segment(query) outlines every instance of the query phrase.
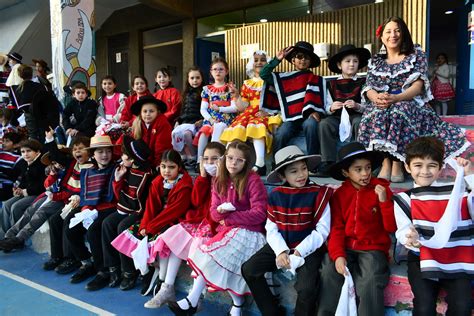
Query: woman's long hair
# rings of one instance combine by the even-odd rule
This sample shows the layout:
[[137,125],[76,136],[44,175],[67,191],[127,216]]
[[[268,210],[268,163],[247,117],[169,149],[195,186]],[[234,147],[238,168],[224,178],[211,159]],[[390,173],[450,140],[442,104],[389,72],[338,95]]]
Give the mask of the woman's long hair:
[[392,16],[392,17],[387,18],[382,24],[382,32],[380,37],[379,38],[380,45],[383,46],[382,40],[383,32],[385,28],[388,23],[393,22],[397,23],[397,24],[400,29],[401,34],[401,38],[400,53],[406,55],[412,54],[414,51],[414,46],[412,38],[409,30],[404,20],[399,17]]

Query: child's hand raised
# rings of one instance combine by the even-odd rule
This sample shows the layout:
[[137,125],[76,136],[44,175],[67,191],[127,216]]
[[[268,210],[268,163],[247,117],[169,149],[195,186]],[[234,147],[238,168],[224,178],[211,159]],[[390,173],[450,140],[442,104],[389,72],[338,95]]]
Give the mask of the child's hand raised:
[[474,174],[474,166],[471,161],[457,156],[456,161],[460,167],[461,165],[464,169],[464,173],[466,177],[467,176],[473,174]]
[[340,274],[344,276],[347,274],[346,270],[347,262],[345,258],[343,257],[338,257],[335,262],[335,267],[337,272]]
[[276,263],[277,267],[289,269],[291,269],[289,256],[285,250],[284,252],[280,253],[276,258]]
[[385,187],[381,185],[376,185],[374,190],[377,195],[380,202],[386,202],[387,200],[387,196]]
[[277,53],[276,58],[280,61],[293,51],[293,48],[291,47],[287,47],[281,50]]
[[238,90],[233,82],[229,82],[228,84],[230,95],[231,93],[232,98],[237,99],[239,95],[239,91]]
[[127,167],[122,164],[115,169],[115,181],[119,181],[125,174],[127,171]]

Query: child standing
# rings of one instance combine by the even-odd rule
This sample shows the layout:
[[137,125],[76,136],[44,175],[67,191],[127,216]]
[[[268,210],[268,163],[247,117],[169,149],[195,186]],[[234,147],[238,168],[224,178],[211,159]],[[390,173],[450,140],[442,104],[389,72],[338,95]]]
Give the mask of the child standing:
[[197,248],[188,258],[188,263],[198,275],[188,296],[177,302],[168,303],[171,311],[177,315],[192,315],[196,313],[198,301],[202,291],[207,284],[217,290],[227,291],[232,298],[233,304],[230,315],[241,315],[241,309],[244,302],[244,295],[249,295],[250,291],[241,274],[241,265],[265,244],[264,230],[265,212],[267,204],[267,198],[265,186],[259,176],[252,171],[253,161],[250,147],[239,141],[234,141],[228,145],[223,161],[219,164],[217,178],[213,185],[210,211],[212,219],[219,224],[217,228],[217,234],[206,243]]
[[[396,234],[397,240],[408,249],[408,279],[414,296],[413,303],[413,315],[435,315],[438,295],[441,287],[447,292],[446,300],[448,304],[447,315],[471,315],[471,283],[474,273],[472,267],[474,263],[474,235],[472,231],[474,215],[472,193],[457,191],[456,186],[451,183],[442,183],[437,181],[441,173],[445,151],[443,142],[434,137],[420,137],[407,145],[405,167],[414,179],[414,188],[394,196],[395,206],[395,216],[398,228]],[[467,182],[471,190],[474,186],[473,176],[474,168],[470,161],[457,157],[457,164],[464,169],[465,178],[458,180]],[[453,228],[445,225],[445,214],[455,212],[456,220]],[[439,240],[443,234],[445,242]],[[448,206],[453,202],[454,207]]]
[[213,142],[220,142],[221,135],[224,130],[233,120],[237,111],[236,100],[238,96],[234,84],[226,82],[226,77],[229,72],[229,68],[225,59],[218,57],[211,62],[211,75],[215,82],[204,87],[202,93],[202,99],[200,112],[204,119],[203,124],[195,139],[195,144],[197,140],[198,152],[198,161],[202,155],[204,150],[208,142],[210,135]]
[[109,287],[115,287],[120,285],[120,290],[127,290],[133,288],[136,279],[136,275],[132,260],[128,257],[118,253],[111,243],[117,236],[143,217],[143,215],[152,179],[153,181],[154,173],[147,159],[151,153],[149,148],[143,140],[135,140],[127,135],[122,145],[122,164],[115,170],[113,186],[115,195],[118,201],[117,206],[117,211],[105,219],[102,225],[102,247],[104,255],[104,266],[109,269],[110,278]]
[[[284,185],[274,188],[269,196],[266,227],[267,244],[247,261],[242,266],[242,273],[262,314],[266,316],[286,315],[284,309],[278,305],[278,300],[271,292],[264,276],[266,272],[274,272],[280,269],[295,269],[298,277],[295,285],[298,295],[295,307],[295,315],[315,315],[319,284],[319,268],[326,252],[325,242],[329,233],[330,225],[330,211],[329,200],[332,194],[332,189],[312,183],[309,179],[309,172],[320,162],[320,157],[316,155],[307,156],[296,146],[289,146],[281,149],[275,154],[276,168],[267,176],[267,181],[271,183],[282,181]],[[304,264],[295,264],[304,257]]]
[[[339,52],[329,59],[328,66],[331,71],[340,74],[336,79],[329,81],[326,102],[326,112],[328,115],[319,123],[319,133],[321,148],[322,163],[316,176],[321,177],[329,177],[328,171],[329,167],[336,161],[337,146],[336,145],[339,141],[343,142],[357,139],[358,128],[364,108],[361,102],[361,91],[365,82],[365,78],[357,76],[358,70],[366,66],[371,56],[370,51],[364,48],[357,48],[351,44],[340,48]],[[344,110],[348,112],[350,123],[350,134],[348,133],[344,136],[340,134],[341,115]]]
[[132,80],[132,94],[125,100],[125,104],[120,117],[120,123],[123,129],[127,129],[132,126],[135,117],[131,110],[131,106],[138,100],[142,97],[146,96],[150,96],[152,95],[148,89],[148,81],[144,76],[140,75],[136,75]]
[[203,72],[197,67],[194,66],[189,69],[187,76],[187,84],[183,94],[183,99],[184,101],[180,116],[178,118],[172,133],[172,140],[173,148],[184,155],[184,166],[194,169],[197,160],[196,153],[196,149],[193,143],[193,138],[201,126],[203,121],[203,118],[200,112],[201,100],[201,95],[203,87]]
[[100,125],[101,119],[105,120],[110,123],[119,123],[122,111],[125,105],[125,95],[116,91],[117,86],[115,77],[111,75],[107,75],[102,79],[101,83],[102,91],[102,95],[99,100],[98,113],[98,122],[96,119],[96,125]]
[[174,87],[172,83],[171,72],[166,68],[160,68],[156,74],[155,79],[158,89],[155,88],[156,91],[154,95],[155,98],[164,102],[167,106],[167,111],[163,113],[167,119],[170,125],[173,126],[181,111],[181,104],[182,106],[181,96],[179,90]]
[[384,315],[384,289],[388,282],[389,277],[388,262],[388,251],[391,245],[391,239],[389,234],[396,230],[396,226],[393,211],[392,193],[387,180],[372,178],[372,171],[381,165],[383,158],[383,154],[372,151],[366,151],[362,144],[355,142],[342,147],[338,154],[339,160],[329,170],[331,176],[335,179],[344,181],[340,188],[336,190],[331,200],[331,230],[328,242],[329,256],[326,256],[321,273],[321,286],[318,315],[334,315],[347,269],[349,270],[353,278],[359,304],[357,314],[361,316]]
[[[173,150],[169,150],[164,152],[161,158],[160,169],[160,175],[152,181],[147,200],[144,214],[142,219],[128,230],[119,235],[111,244],[121,253],[131,257],[131,252],[136,249],[140,240],[147,235],[149,239],[149,256],[148,263],[153,263],[163,244],[157,242],[157,237],[171,226],[175,224],[184,217],[190,205],[192,188],[192,179],[185,170],[179,153]],[[168,262],[167,258],[159,258],[159,279],[163,281],[165,277]],[[132,270],[127,271],[133,278],[130,282],[130,288],[134,287],[137,274],[134,267]],[[144,284],[142,293],[147,292],[149,284]]]
[[182,261],[186,261],[191,253],[198,247],[209,239],[214,233],[212,227],[216,226],[210,217],[209,211],[211,202],[211,184],[215,179],[217,172],[217,164],[219,160],[225,153],[225,146],[216,142],[210,142],[205,148],[200,167],[200,173],[194,182],[191,198],[191,209],[187,212],[184,221],[171,227],[158,237],[165,244],[163,250],[160,254],[160,258],[169,255],[166,276],[158,292],[152,299],[145,303],[145,308],[158,308],[168,301],[172,301],[176,299],[175,294],[174,285],[178,271]]
[[433,77],[431,83],[431,87],[433,94],[435,100],[441,104],[435,104],[435,110],[438,115],[447,115],[448,111],[448,102],[455,98],[455,93],[452,86],[450,82],[450,67],[448,63],[448,56],[444,53],[439,53],[436,58],[436,66],[433,72]]
[[[318,123],[321,119],[324,113],[323,90],[323,81],[321,77],[313,74],[310,68],[318,67],[320,64],[320,59],[314,52],[313,45],[307,42],[301,41],[292,46],[284,49],[277,53],[277,56],[264,66],[260,72],[260,76],[266,83],[264,96],[262,102],[262,107],[270,111],[276,112],[280,111],[284,123],[277,130],[275,135],[273,149],[274,153],[286,146],[290,140],[302,129],[305,135],[308,155],[318,154],[320,150],[318,135]],[[291,72],[277,73],[271,73],[280,63],[284,58],[288,61],[293,64],[296,70]],[[270,86],[274,86],[276,92],[276,96],[271,91]]]
[[152,167],[158,169],[162,154],[167,150],[172,149],[171,140],[171,127],[163,113],[166,111],[166,103],[156,99],[152,96],[144,96],[134,103],[131,107],[132,114],[136,116],[132,127],[132,131],[134,139],[143,139],[152,152],[149,158]]

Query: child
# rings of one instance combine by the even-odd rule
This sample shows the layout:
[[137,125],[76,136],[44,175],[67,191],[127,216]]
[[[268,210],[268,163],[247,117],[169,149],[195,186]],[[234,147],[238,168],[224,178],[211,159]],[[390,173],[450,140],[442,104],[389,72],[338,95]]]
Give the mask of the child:
[[[91,291],[99,289],[108,284],[109,280],[108,274],[103,265],[103,259],[101,239],[101,228],[103,220],[116,210],[116,201],[114,197],[112,186],[113,174],[115,168],[115,164],[112,157],[113,144],[108,136],[94,136],[91,139],[89,148],[96,164],[94,167],[82,169],[80,176],[80,208],[73,209],[65,220],[69,227],[64,233],[67,241],[67,244],[76,260],[81,261],[82,265],[76,273],[70,279],[70,283],[79,283],[96,274],[95,278],[86,285],[86,289]],[[74,226],[72,220],[76,214],[87,210],[97,210],[97,216],[88,227],[85,221]],[[84,236],[90,245],[90,253],[84,242]]]
[[253,169],[263,176],[266,174],[265,159],[265,146],[270,153],[272,146],[272,134],[273,127],[282,124],[280,115],[272,116],[267,112],[260,108],[260,98],[262,89],[264,82],[260,77],[260,71],[267,63],[267,52],[259,50],[254,53],[247,65],[247,74],[252,78],[245,81],[241,89],[240,97],[237,103],[238,106],[242,108],[243,112],[237,116],[230,126],[224,130],[221,136],[221,140],[225,143],[227,143],[237,139],[245,142],[248,139],[252,139],[253,144],[256,154],[256,164]]
[[133,137],[136,139],[143,139],[152,152],[149,158],[152,167],[158,169],[163,152],[172,148],[171,141],[171,127],[163,113],[166,111],[166,103],[156,99],[152,96],[144,96],[134,103],[131,107],[132,114],[136,116],[132,127]]
[[[364,48],[358,48],[350,44],[340,48],[338,53],[333,56],[329,59],[328,66],[331,71],[340,74],[336,79],[329,81],[326,102],[326,113],[328,114],[319,124],[319,133],[321,149],[322,163],[316,176],[321,177],[329,177],[328,171],[329,167],[336,161],[336,144],[340,141],[342,142],[357,139],[358,128],[364,107],[361,103],[361,92],[362,88],[365,83],[365,78],[359,77],[357,75],[358,70],[366,66],[371,56],[370,51]],[[340,135],[341,115],[344,107],[348,113],[350,122],[350,134]]]
[[214,83],[204,87],[201,95],[202,99],[200,112],[204,119],[203,125],[195,138],[195,142],[198,147],[198,160],[200,159],[211,135],[211,141],[216,142],[220,142],[220,138],[223,131],[233,120],[237,111],[235,102],[238,96],[235,87],[232,83],[226,83],[226,77],[229,71],[229,67],[225,59],[218,57],[211,62],[211,75],[214,79]]
[[170,71],[166,68],[162,68],[157,71],[155,79],[157,86],[155,86],[155,92],[154,97],[159,100],[163,101],[167,106],[167,110],[164,114],[168,121],[171,126],[173,126],[181,111],[181,107],[182,103],[180,94],[178,89],[174,88],[171,80],[172,80]]
[[127,290],[133,288],[130,281],[134,281],[136,275],[132,259],[119,253],[110,243],[122,232],[142,218],[151,183],[154,177],[154,173],[148,161],[151,151],[143,140],[135,140],[127,135],[122,145],[122,163],[115,169],[113,186],[115,196],[118,200],[117,207],[117,211],[108,217],[104,221],[102,225],[102,248],[104,256],[104,266],[109,269],[110,278],[109,287],[115,287],[119,285],[121,290]]
[[241,315],[241,308],[244,302],[244,295],[251,294],[241,274],[241,265],[265,244],[264,230],[265,212],[267,204],[267,198],[265,186],[259,176],[251,170],[254,163],[251,148],[240,141],[234,141],[228,145],[225,156],[219,165],[217,177],[213,184],[210,211],[212,219],[219,224],[217,228],[217,234],[207,242],[196,249],[188,258],[188,262],[198,276],[195,280],[193,287],[188,296],[177,302],[169,302],[168,307],[177,315],[192,315],[196,313],[199,297],[206,284],[217,290],[227,291],[234,301],[229,315]]
[[19,134],[12,132],[8,132],[4,134],[2,144],[3,142],[3,148],[0,152],[0,201],[4,201],[9,199],[13,197],[13,184],[16,179],[15,174],[16,173],[14,168],[16,164],[20,159],[20,153],[18,149],[18,144],[21,142],[22,138]]
[[11,52],[7,54],[8,59],[8,63],[11,68],[11,72],[10,73],[5,84],[7,87],[11,87],[15,85],[19,85],[22,81],[22,78],[19,76],[18,69],[22,64],[22,58],[23,58],[19,53],[15,52]]
[[11,122],[13,115],[12,109],[4,108],[0,108],[0,149],[2,149],[3,139],[4,135],[9,132],[13,132],[16,130],[15,129],[11,123]]
[[[284,309],[278,305],[278,299],[274,297],[267,284],[264,274],[268,272],[274,272],[281,268],[288,269],[297,268],[296,272],[298,277],[295,285],[298,295],[295,307],[295,315],[315,315],[319,284],[319,269],[326,250],[325,242],[329,233],[330,225],[330,211],[329,200],[332,194],[332,189],[312,183],[309,179],[309,170],[313,169],[320,160],[319,155],[305,156],[297,146],[290,146],[280,149],[275,155],[276,168],[267,176],[267,181],[271,183],[282,181],[284,185],[274,188],[269,196],[266,227],[267,244],[247,261],[242,266],[242,274],[250,289],[260,311],[264,316],[286,315]],[[295,266],[298,257],[304,258],[304,264]]]
[[203,72],[197,67],[193,66],[188,71],[187,78],[188,78],[186,87],[183,93],[183,98],[184,102],[181,110],[181,114],[178,118],[175,126],[172,132],[172,141],[173,149],[183,154],[184,165],[194,170],[196,162],[196,149],[193,143],[193,138],[201,126],[203,121],[203,118],[200,112],[201,100],[201,95],[203,87]]
[[[277,56],[264,66],[260,72],[260,77],[265,81],[266,85],[264,89],[265,93],[262,101],[262,107],[270,111],[280,111],[283,119],[283,123],[276,132],[274,140],[273,151],[275,153],[280,149],[286,146],[290,140],[302,129],[306,139],[307,153],[311,155],[320,153],[318,134],[318,123],[321,119],[324,112],[323,99],[322,95],[323,87],[323,81],[321,77],[313,74],[310,68],[318,67],[320,64],[320,59],[314,52],[313,45],[307,42],[301,41],[292,46],[284,49],[277,53]],[[278,73],[271,73],[279,64],[284,58],[295,66],[296,70],[292,72]],[[270,85],[274,85],[276,90],[276,96],[270,92]]]
[[[414,179],[414,188],[394,196],[395,206],[395,216],[398,228],[396,234],[397,240],[408,249],[408,279],[414,296],[413,303],[413,315],[435,315],[438,295],[441,287],[447,292],[446,301],[448,305],[447,315],[471,315],[471,281],[473,277],[474,249],[474,236],[472,231],[474,215],[472,204],[473,198],[472,193],[452,191],[454,187],[452,183],[442,183],[437,181],[441,173],[445,151],[443,142],[434,137],[420,137],[407,145],[405,167]],[[474,186],[473,176],[474,168],[470,161],[457,157],[457,164],[464,169],[465,178],[459,180],[467,182],[471,190]],[[444,217],[446,212],[457,212],[457,220],[453,223],[457,229],[446,228]],[[438,236],[448,234],[445,244],[423,245]],[[449,208],[454,199],[454,208]]]
[[[44,183],[45,188],[47,188],[46,195],[36,200],[25,212],[19,221],[18,221],[6,232],[4,241],[0,242],[0,248],[7,250],[20,249],[24,247],[25,241],[31,237],[37,229],[38,229],[52,216],[63,209],[65,205],[69,203],[69,198],[73,195],[78,195],[80,191],[79,174],[81,166],[77,160],[70,158],[68,148],[59,151],[54,140],[53,130],[51,129],[46,135],[46,140],[45,149],[49,151],[41,157],[41,162],[50,168],[49,174]],[[75,140],[73,147],[80,143]]]
[[127,129],[132,126],[135,117],[131,111],[131,106],[139,99],[144,96],[150,96],[152,95],[148,89],[148,81],[144,76],[140,75],[136,75],[132,80],[132,89],[133,93],[125,100],[125,104],[120,117],[120,123],[123,129]]
[[168,263],[166,271],[166,276],[155,296],[143,305],[147,308],[157,308],[170,301],[176,300],[174,286],[175,280],[182,261],[186,261],[191,253],[198,247],[209,239],[214,233],[212,228],[215,224],[210,217],[209,211],[211,202],[211,183],[215,180],[219,158],[225,154],[225,146],[216,142],[209,142],[205,149],[200,166],[200,173],[195,180],[191,196],[191,209],[186,213],[186,217],[184,221],[168,229],[159,237],[165,245],[160,256],[163,257],[169,255]]
[[372,171],[380,166],[383,159],[383,154],[372,151],[366,151],[362,144],[355,142],[343,146],[338,153],[339,160],[329,170],[330,174],[334,179],[344,181],[331,198],[331,229],[328,241],[329,256],[326,256],[321,273],[320,297],[318,315],[334,315],[347,269],[349,270],[353,278],[359,304],[357,314],[361,316],[384,315],[384,289],[388,282],[389,275],[388,264],[388,252],[391,245],[390,233],[396,230],[393,208],[392,195],[388,181],[382,179],[372,178]]
[[68,137],[85,136],[90,137],[94,136],[95,130],[95,119],[97,115],[97,103],[88,97],[89,91],[83,82],[78,82],[72,87],[73,97],[74,99],[68,104],[66,106],[63,113],[62,118],[65,136]]
[[[143,237],[148,236],[149,244],[149,258],[147,263],[153,263],[160,250],[160,243],[156,243],[156,237],[184,217],[190,205],[192,188],[192,179],[185,170],[179,153],[173,150],[166,150],[161,157],[160,170],[160,175],[152,181],[143,218],[136,224],[118,236],[112,243],[115,248],[123,254],[131,257],[131,252],[136,249],[140,241]],[[168,261],[167,258],[159,258],[159,279],[164,281]],[[137,274],[134,267],[133,269],[126,271],[130,276],[126,290],[134,287]],[[142,294],[146,293],[150,284],[144,284]]]
[[102,95],[99,100],[98,113],[98,117],[96,121],[96,125],[101,125],[101,119],[106,121],[110,123],[119,123],[122,111],[125,105],[125,95],[116,91],[117,86],[115,77],[111,75],[107,75],[102,79],[101,83],[102,91]]

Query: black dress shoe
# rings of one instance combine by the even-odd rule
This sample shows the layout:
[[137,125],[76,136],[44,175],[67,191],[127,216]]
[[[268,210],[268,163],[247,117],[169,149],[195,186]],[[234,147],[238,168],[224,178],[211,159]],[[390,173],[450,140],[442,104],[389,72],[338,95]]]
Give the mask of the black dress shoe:
[[10,237],[12,238],[7,238],[0,241],[0,249],[5,250],[3,251],[7,253],[10,252],[16,249],[20,249],[24,248],[25,244],[24,240],[21,239],[17,237]]
[[92,264],[88,264],[86,265],[82,265],[76,273],[71,277],[70,282],[74,284],[79,283],[96,274],[96,272]]
[[87,284],[85,288],[90,291],[96,291],[101,289],[105,287],[109,284],[110,280],[110,276],[108,272],[100,271],[99,271],[92,281],[91,281]]
[[120,290],[122,290],[124,291],[133,289],[135,287],[138,276],[136,272],[124,272],[122,278],[122,280],[120,284]]
[[74,259],[70,258],[66,258],[53,270],[59,274],[68,274],[76,270],[81,267],[81,263],[78,261]]
[[176,315],[181,316],[185,316],[192,315],[196,314],[197,310],[197,305],[196,307],[192,307],[191,302],[187,299],[189,298],[185,297],[189,307],[188,309],[183,309],[179,306],[177,302],[169,302],[168,305],[169,309]]
[[330,166],[334,163],[332,162],[322,162],[317,171],[315,174],[316,177],[326,178],[330,177],[329,170]]
[[109,268],[109,272],[110,280],[108,286],[112,288],[119,286],[120,282],[121,284],[121,277],[120,268],[118,267],[111,267]]
[[43,264],[43,269],[47,271],[50,271],[55,269],[62,261],[62,259],[60,258],[50,258],[48,261]]
[[253,168],[257,173],[258,175],[262,176],[266,176],[267,168],[266,170],[266,165],[260,166],[255,165]]

